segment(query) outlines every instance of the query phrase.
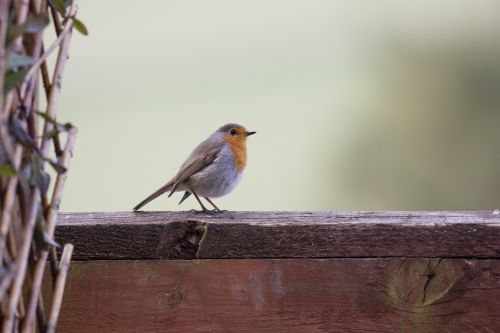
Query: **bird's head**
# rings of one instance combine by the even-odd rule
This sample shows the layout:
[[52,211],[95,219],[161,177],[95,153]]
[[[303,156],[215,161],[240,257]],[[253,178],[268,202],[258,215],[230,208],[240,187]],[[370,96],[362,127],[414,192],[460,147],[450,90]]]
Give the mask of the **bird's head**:
[[251,131],[247,131],[246,127],[236,124],[230,123],[221,127],[216,131],[223,133],[225,141],[233,145],[245,145],[248,136],[255,134],[257,132]]

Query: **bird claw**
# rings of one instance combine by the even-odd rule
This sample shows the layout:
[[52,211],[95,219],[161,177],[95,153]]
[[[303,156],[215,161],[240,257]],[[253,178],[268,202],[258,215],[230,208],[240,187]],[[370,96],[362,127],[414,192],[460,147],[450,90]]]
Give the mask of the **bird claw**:
[[202,214],[215,215],[220,214],[226,212],[228,211],[226,210],[219,210],[215,209],[211,210],[205,209],[207,210],[199,210],[191,209],[190,212],[197,214]]
[[205,209],[203,210],[199,210],[191,209],[190,212],[197,214],[202,214],[215,215],[217,212],[213,210],[209,210]]

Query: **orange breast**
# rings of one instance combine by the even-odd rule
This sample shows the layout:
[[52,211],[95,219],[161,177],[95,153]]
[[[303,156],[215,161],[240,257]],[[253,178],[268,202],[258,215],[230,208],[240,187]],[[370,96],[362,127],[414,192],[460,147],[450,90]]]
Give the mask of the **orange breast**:
[[235,137],[229,135],[225,136],[226,143],[227,141],[231,148],[233,155],[235,166],[238,171],[242,172],[246,166],[247,160],[246,137]]

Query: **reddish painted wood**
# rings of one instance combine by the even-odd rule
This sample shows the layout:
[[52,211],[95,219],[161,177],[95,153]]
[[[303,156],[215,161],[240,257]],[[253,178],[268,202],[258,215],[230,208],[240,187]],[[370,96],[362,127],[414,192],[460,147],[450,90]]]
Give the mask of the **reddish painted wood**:
[[455,257],[500,258],[500,214],[491,212],[230,212],[213,216],[183,212],[64,213],[59,215],[59,225],[56,231],[56,239],[61,243],[72,242],[75,246],[74,258],[79,260],[102,259],[160,259],[221,258],[291,258],[314,257],[318,258],[345,257]]
[[430,259],[379,259],[208,260],[172,261],[101,261],[73,262],[70,269],[59,326],[61,332],[172,332],[404,332],[500,332],[500,260]]

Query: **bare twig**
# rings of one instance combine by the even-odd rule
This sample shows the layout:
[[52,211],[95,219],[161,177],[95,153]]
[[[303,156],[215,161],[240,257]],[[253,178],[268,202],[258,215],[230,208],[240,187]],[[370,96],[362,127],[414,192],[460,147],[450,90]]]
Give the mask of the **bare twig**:
[[[9,179],[0,223],[0,238],[6,234],[10,226],[11,217],[13,204],[14,204],[15,192],[18,182],[18,174]],[[8,151],[11,146],[15,146],[15,150],[14,155],[11,159],[12,166],[19,173],[19,169],[23,150],[20,145],[15,145],[12,143],[8,134],[8,117],[10,112],[12,100],[12,93],[6,106],[9,111],[2,114],[2,120],[0,134],[4,148]],[[31,113],[33,98],[36,94],[36,77],[34,76],[30,81],[26,80],[21,89],[21,95],[23,99],[22,103]],[[19,25],[26,20],[27,14],[29,8],[30,2],[23,0],[21,12],[18,15],[17,20]],[[40,53],[42,44],[42,34],[40,31],[36,36],[32,56],[36,59]],[[3,253],[4,247],[0,246],[0,263]],[[35,129],[34,126],[31,130],[33,137],[36,137]],[[16,39],[16,43],[22,43],[22,39]],[[31,3],[32,8],[35,3]]]
[[31,201],[30,212],[23,234],[24,236],[21,247],[16,259],[16,267],[17,269],[13,283],[6,313],[5,313],[3,325],[3,332],[11,332],[14,325],[16,309],[19,302],[24,281],[28,262],[28,257],[32,242],[32,238],[34,229],[39,206],[40,189],[35,186],[32,191],[31,196]]
[[[23,149],[21,145],[13,143],[8,131],[8,121],[13,98],[13,94],[11,92],[7,97],[5,108],[8,108],[0,115],[0,140],[6,154],[10,161],[13,168],[18,172],[21,164]],[[18,176],[17,174],[9,178],[6,191],[3,200],[3,208],[0,219],[0,240],[5,241],[7,233],[11,224],[13,205],[14,207],[16,190],[18,182]],[[0,264],[3,257],[5,248],[0,241]]]
[[13,141],[10,136],[9,130],[8,129],[9,119],[13,103],[14,97],[12,92],[6,95],[4,109],[0,116],[0,142],[5,150],[6,154],[12,165],[14,165],[14,158],[13,160],[14,152],[14,146]]
[[[14,326],[16,309],[19,303],[23,284],[25,279],[29,253],[31,246],[36,219],[38,212],[40,200],[40,188],[34,187],[31,193],[30,208],[30,212],[24,230],[21,248],[16,259],[16,263],[17,271],[11,289],[11,293],[3,323],[3,332],[11,332]],[[59,83],[63,72],[68,50],[70,38],[69,38],[73,19],[69,19],[63,31],[49,49],[37,61],[30,69],[25,77],[24,82],[27,82],[43,62],[54,49],[61,44],[59,51],[53,82],[57,79]],[[46,113],[53,117],[55,113],[57,95],[59,95],[59,84],[52,87]],[[18,10],[17,23],[22,24],[26,18],[29,7],[29,2],[22,2],[21,8]],[[48,148],[47,140],[42,139],[42,156],[47,156]],[[22,35],[16,39],[14,44],[18,47],[22,47]],[[52,125],[46,121],[45,124],[45,130],[50,129]],[[76,12],[76,7],[72,6],[69,13]]]
[[[59,208],[62,197],[63,191],[68,174],[67,172],[58,174],[54,188],[49,211],[47,215],[47,232],[51,237],[54,233],[55,227]],[[76,138],[78,131],[76,127],[72,127],[68,132],[67,140],[66,145],[60,160],[60,164],[68,170]]]
[[50,247],[49,251],[50,267],[52,279],[53,287],[55,286],[55,282],[58,270],[58,265],[57,252],[55,248],[56,247]]
[[[58,39],[67,34],[62,40],[54,72],[46,113],[50,118],[54,118],[57,111],[57,99],[60,93],[61,81],[68,53],[71,36],[71,29],[73,22],[72,18],[77,12],[76,6],[73,5],[69,10],[70,15],[67,20],[63,29]],[[53,126],[50,122],[46,121],[44,127],[41,148],[42,154],[46,155],[48,151],[48,145],[49,141],[44,134],[48,133],[51,130]]]
[[[50,85],[50,80],[46,61],[44,61],[41,65],[41,73],[44,90],[47,98],[48,98],[50,92],[50,88],[51,84]],[[42,52],[44,55],[45,51],[43,45],[42,46]]]
[[[12,212],[15,200],[16,189],[18,181],[17,176],[12,176],[9,180],[7,185],[7,189],[4,197],[3,206],[0,223],[0,239],[5,240],[7,236],[7,233],[10,227],[12,215]],[[22,155],[22,146],[18,145],[14,154],[14,159],[15,163],[14,167],[16,170],[19,169],[20,164]],[[0,244],[0,264],[3,257],[3,252],[5,247]]]
[[[30,298],[25,321],[21,332],[27,333],[31,331],[35,322],[35,312],[42,282],[47,258],[49,253],[48,250],[42,250],[36,262],[34,271]],[[57,176],[52,198],[46,220],[46,232],[49,237],[53,237],[57,218],[58,209],[67,177],[67,173],[62,173]],[[60,162],[63,167],[68,168],[76,138],[77,130],[76,128],[72,128],[68,133],[67,142]]]
[[[46,115],[56,120],[58,98],[60,93],[61,81],[68,54],[72,28],[78,7],[71,2],[66,15],[60,15],[52,7],[48,9],[47,0],[23,0],[12,3],[12,0],[0,0],[0,144],[7,159],[16,172],[13,176],[1,178],[0,253],[0,266],[7,272],[0,280],[0,295],[2,332],[9,333],[16,331],[22,326],[23,332],[30,333],[35,332],[44,333],[47,327],[53,333],[59,315],[63,290],[73,246],[66,244],[59,267],[54,246],[45,251],[34,245],[33,237],[42,202],[44,208],[46,237],[53,237],[58,211],[67,174],[59,172],[53,189],[50,205],[38,179],[29,179],[20,171],[25,157],[29,164],[34,150],[43,159],[49,155],[49,147],[53,143],[59,163],[67,169],[69,164],[77,132],[76,127],[68,130],[63,151],[58,136],[45,136],[54,126],[53,122],[45,119],[41,136],[36,134],[41,119],[33,115],[32,111],[38,108],[39,97],[38,78],[41,74],[47,100]],[[5,47],[6,33],[10,15],[14,13],[16,26],[21,26],[25,23],[29,13],[38,14],[47,12],[51,10],[57,37],[47,50],[43,50],[43,30],[26,40],[26,34],[19,34],[9,46],[13,52],[30,55],[35,61],[24,76],[23,81],[4,96],[2,89],[7,68],[7,51]],[[41,289],[47,259],[49,254],[53,278],[54,296],[48,327],[47,325]],[[33,138],[39,144],[29,148],[23,148],[14,137],[11,126],[11,113],[16,113],[21,106],[20,119],[27,128],[27,135]],[[48,76],[47,59],[58,48],[58,54],[52,78]],[[22,223],[14,223],[19,208]],[[31,184],[32,180],[36,181],[36,187]],[[28,291],[23,289],[28,286],[32,288]],[[30,303],[25,307],[27,299]]]
[[47,333],[54,333],[56,330],[58,317],[60,312],[66,279],[68,269],[72,254],[73,248],[73,244],[66,244],[63,251],[61,261],[60,263],[58,276],[56,281],[56,285],[53,296],[53,301],[50,315],[49,320],[47,326]]
[[[6,254],[5,259],[6,265],[4,265],[4,269],[6,270],[5,274],[1,280],[0,278],[0,299],[4,299],[4,296],[14,276],[15,267],[15,263],[12,262],[11,258]],[[7,308],[2,308],[0,310],[5,313],[6,309]],[[5,306],[5,303],[0,305]]]
[[46,321],[45,308],[42,294],[40,294],[40,296],[38,300],[37,311],[37,315],[38,331],[41,333],[45,333],[46,331]]
[[[28,15],[29,9],[29,1],[20,1],[17,10],[16,20],[16,24],[19,26],[23,25],[26,21]],[[22,47],[22,42],[23,38],[20,34],[14,41],[14,47],[19,51]]]
[[[41,65],[41,71],[42,81],[47,100],[48,99],[50,94],[50,89],[51,85],[47,67],[47,64],[45,60]],[[62,151],[60,142],[59,135],[55,135],[53,139],[54,143],[54,147],[55,153],[58,158],[62,153]],[[43,49],[43,44],[42,46],[42,51]]]
[[51,14],[54,24],[55,31],[57,36],[59,36],[60,35],[62,30],[61,25],[61,23],[58,12],[53,8],[51,6],[50,9]]
[[24,80],[28,80],[38,69],[41,65],[48,57],[62,42],[62,41],[66,39],[64,38],[71,30],[73,20],[69,19],[66,23],[63,29],[57,38],[44,53],[30,68],[27,73]]
[[0,111],[2,111],[3,101],[3,97],[4,75],[6,68],[7,61],[6,56],[6,49],[2,46],[5,45],[7,31],[8,21],[8,16],[9,10],[10,0],[0,0]]

